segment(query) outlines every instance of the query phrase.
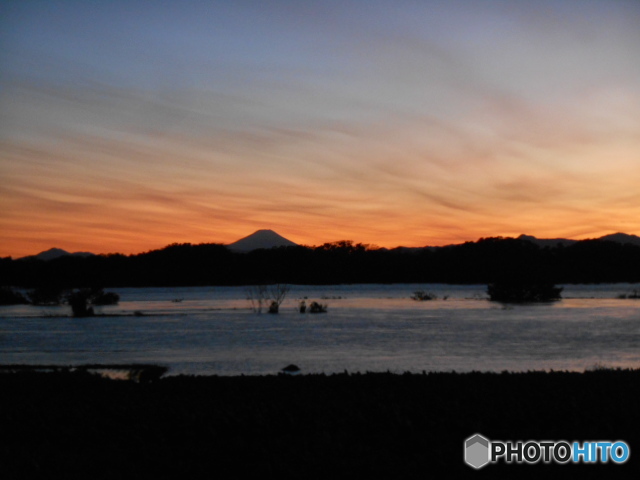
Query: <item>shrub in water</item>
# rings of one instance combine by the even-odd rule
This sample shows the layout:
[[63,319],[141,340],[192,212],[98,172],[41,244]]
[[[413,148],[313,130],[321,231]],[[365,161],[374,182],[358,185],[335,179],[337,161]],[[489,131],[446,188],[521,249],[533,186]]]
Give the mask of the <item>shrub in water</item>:
[[56,306],[61,304],[63,297],[63,289],[55,286],[43,286],[28,292],[27,295],[31,304],[38,306]]
[[504,282],[499,282],[488,285],[487,292],[491,301],[514,303],[547,302],[554,301],[561,299],[562,287],[557,287],[551,283],[546,283],[542,282],[536,283]]
[[315,301],[310,304],[309,309],[309,313],[326,313],[327,311],[327,305],[322,305]]
[[433,300],[437,298],[435,294],[421,290],[419,290],[414,292],[414,293],[410,298],[417,301],[424,301]]
[[105,292],[100,288],[93,288],[89,289],[85,288],[73,292],[66,297],[67,303],[71,306],[73,315],[75,317],[82,317],[93,316],[94,314],[93,306],[113,305],[118,303],[119,299],[118,295],[112,292]]

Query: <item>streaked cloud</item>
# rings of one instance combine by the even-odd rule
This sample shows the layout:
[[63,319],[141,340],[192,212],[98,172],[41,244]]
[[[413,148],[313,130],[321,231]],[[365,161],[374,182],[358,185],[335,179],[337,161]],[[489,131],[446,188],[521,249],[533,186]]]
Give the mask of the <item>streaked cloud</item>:
[[300,243],[315,244],[346,238],[384,246],[446,244],[494,235],[593,237],[617,231],[640,234],[640,161],[640,66],[635,53],[640,42],[640,4],[616,0],[588,2],[576,10],[574,2],[359,2],[195,2],[179,7],[165,2],[113,2],[97,5],[80,2],[24,2],[4,7],[0,77],[0,255],[20,256],[54,246],[68,249],[133,253],[175,242],[230,242],[259,228],[272,228]]

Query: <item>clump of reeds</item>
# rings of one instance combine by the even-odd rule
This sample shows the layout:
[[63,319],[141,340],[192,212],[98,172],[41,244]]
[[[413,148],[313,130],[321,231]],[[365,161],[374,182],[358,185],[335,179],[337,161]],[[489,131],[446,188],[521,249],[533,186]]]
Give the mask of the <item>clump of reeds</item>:
[[418,290],[413,292],[413,294],[410,298],[416,301],[426,301],[433,300],[437,299],[437,297],[434,293],[423,291],[425,290]]

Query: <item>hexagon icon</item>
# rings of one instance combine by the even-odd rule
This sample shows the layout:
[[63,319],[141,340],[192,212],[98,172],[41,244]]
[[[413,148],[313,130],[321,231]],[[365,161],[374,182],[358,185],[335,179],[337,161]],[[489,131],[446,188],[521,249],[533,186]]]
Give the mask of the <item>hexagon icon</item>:
[[486,465],[489,461],[489,440],[476,433],[465,441],[465,461],[471,466],[478,469]]

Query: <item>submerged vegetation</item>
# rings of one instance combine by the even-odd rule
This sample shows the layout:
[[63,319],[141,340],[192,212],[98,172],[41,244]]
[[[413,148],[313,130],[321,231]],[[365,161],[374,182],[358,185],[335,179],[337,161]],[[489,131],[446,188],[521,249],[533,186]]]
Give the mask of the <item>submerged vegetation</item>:
[[557,287],[551,283],[543,282],[528,283],[518,282],[504,282],[498,283],[488,284],[487,292],[491,301],[510,303],[525,303],[548,302],[560,300],[561,296],[562,287]]
[[327,304],[321,304],[313,300],[308,307],[306,301],[302,299],[299,303],[298,309],[300,313],[313,313],[311,314],[320,313],[326,313],[328,308]]
[[27,292],[27,295],[31,304],[38,306],[55,306],[60,305],[63,301],[63,297],[65,293],[64,289],[57,285],[46,285]]
[[25,296],[11,288],[7,287],[0,287],[0,305],[13,305],[28,304],[29,302]]
[[640,299],[640,289],[633,289],[631,293],[627,294],[621,294],[616,298],[623,299]]
[[73,315],[75,317],[85,317],[95,315],[93,306],[114,305],[118,303],[120,296],[113,292],[105,292],[100,288],[86,288],[76,290],[66,296],[66,302],[71,306]]
[[246,292],[250,307],[254,312],[259,314],[262,313],[263,307],[268,304],[268,308],[267,312],[271,314],[275,314],[279,313],[279,309],[290,289],[289,285],[285,284],[274,284],[272,285],[258,285],[247,288]]
[[78,317],[94,316],[94,306],[116,305],[119,301],[119,295],[113,292],[106,292],[101,288],[85,288],[66,291],[58,287],[52,287],[50,286],[37,288],[28,292],[26,297],[21,293],[7,287],[0,287],[0,305],[7,305],[30,304],[36,306],[59,306],[67,303],[71,308],[73,316]]
[[314,301],[310,304],[309,309],[309,313],[315,314],[316,313],[326,313],[328,308],[329,307],[325,304],[321,304],[317,302]]
[[101,288],[97,290],[93,289],[91,293],[91,304],[96,306],[117,305],[120,299],[119,295],[113,292],[103,292]]
[[430,292],[426,292],[422,290],[418,290],[413,292],[413,294],[410,298],[416,301],[425,301],[438,299],[436,295]]

